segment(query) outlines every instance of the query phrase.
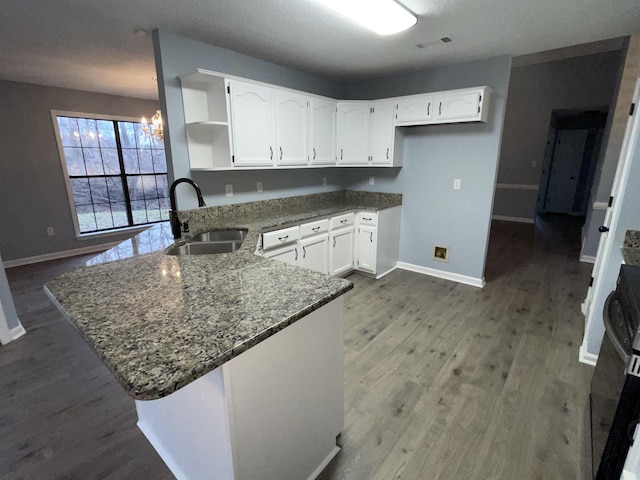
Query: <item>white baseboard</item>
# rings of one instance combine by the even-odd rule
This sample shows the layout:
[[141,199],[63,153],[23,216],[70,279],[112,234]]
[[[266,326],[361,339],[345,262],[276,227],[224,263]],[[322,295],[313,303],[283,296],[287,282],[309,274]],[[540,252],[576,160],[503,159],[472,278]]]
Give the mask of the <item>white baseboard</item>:
[[435,277],[481,288],[486,284],[484,278],[478,278],[454,273],[417,265],[403,262],[398,262],[396,266],[398,268]]
[[380,274],[375,277],[377,279],[379,279],[387,275],[393,271],[397,268],[397,265]]
[[3,261],[4,268],[9,268],[53,260],[102,251],[112,248],[122,242],[122,240],[118,241],[97,245],[78,248],[76,249],[57,252],[7,261]]
[[309,477],[308,480],[315,480],[322,472],[331,461],[340,451],[340,447],[335,446],[332,450],[327,456],[314,471]]
[[497,215],[492,215],[492,219],[495,220],[508,221],[515,222],[533,224],[534,222],[534,218],[518,217],[507,216]]
[[21,324],[18,325],[7,332],[6,331],[6,335],[2,334],[0,339],[3,345],[15,340],[21,337],[27,333]]
[[586,351],[584,344],[580,346],[579,353],[579,360],[580,362],[591,366],[595,366],[598,358],[598,355],[593,354]]
[[580,260],[580,262],[595,264],[596,257],[594,256],[585,255],[581,255]]

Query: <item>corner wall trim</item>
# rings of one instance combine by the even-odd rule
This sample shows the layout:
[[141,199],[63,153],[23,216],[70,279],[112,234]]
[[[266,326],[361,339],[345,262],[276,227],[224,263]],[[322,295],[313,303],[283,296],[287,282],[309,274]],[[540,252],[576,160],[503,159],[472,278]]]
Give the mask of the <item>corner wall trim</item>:
[[606,202],[594,202],[592,206],[593,209],[596,210],[607,210],[608,206],[608,203]]
[[117,241],[104,244],[97,245],[68,250],[35,256],[6,261],[3,262],[4,268],[8,268],[25,265],[75,256],[89,253],[93,253],[106,250],[115,246],[123,241]]
[[20,324],[15,327],[7,331],[5,336],[4,331],[1,337],[1,342],[3,345],[15,340],[21,337],[26,334],[24,327]]
[[587,352],[585,348],[584,344],[580,346],[579,353],[579,360],[580,362],[591,366],[595,366],[598,358],[598,356],[594,354]]
[[494,220],[507,221],[533,224],[534,222],[534,218],[520,217],[505,216],[499,215],[492,215],[492,219]]
[[596,257],[594,256],[585,255],[581,255],[580,260],[579,258],[580,262],[595,264]]
[[498,183],[497,185],[496,183],[496,188],[501,189],[505,189],[526,190],[530,190],[535,191],[539,190],[539,186],[537,185],[521,184],[502,184]]
[[413,264],[402,262],[397,262],[397,268],[431,276],[464,284],[481,288],[486,284],[484,278],[480,278],[463,275]]

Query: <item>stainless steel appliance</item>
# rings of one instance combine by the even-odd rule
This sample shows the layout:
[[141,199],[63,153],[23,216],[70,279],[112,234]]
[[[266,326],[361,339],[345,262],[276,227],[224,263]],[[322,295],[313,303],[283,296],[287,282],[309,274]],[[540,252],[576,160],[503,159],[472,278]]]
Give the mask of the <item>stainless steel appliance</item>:
[[619,480],[640,416],[640,336],[638,332],[640,325],[640,267],[627,265],[622,265],[616,289],[607,298],[603,314],[605,326],[605,333],[591,384],[591,435],[593,471],[595,480]]

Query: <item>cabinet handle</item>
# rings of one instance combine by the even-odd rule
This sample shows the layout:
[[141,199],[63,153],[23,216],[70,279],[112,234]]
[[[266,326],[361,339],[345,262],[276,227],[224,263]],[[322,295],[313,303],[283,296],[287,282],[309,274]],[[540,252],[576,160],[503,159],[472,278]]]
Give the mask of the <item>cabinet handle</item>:
[[430,102],[428,102],[427,111],[427,116],[431,115],[430,114]]
[[270,160],[273,160],[273,149],[270,145],[269,149],[270,147]]
[[373,237],[372,239],[373,232],[370,232],[370,243],[373,243]]
[[298,252],[297,247],[293,250],[295,250],[295,259],[297,262],[298,256]]
[[386,158],[388,161],[389,157],[389,148],[387,148],[386,154]]
[[345,223],[349,220],[345,219],[343,220],[341,220],[340,223],[344,224]]
[[282,160],[283,155],[283,151],[281,146],[280,148],[280,160]]
[[317,149],[313,148],[313,160],[317,159],[316,158],[316,150]]
[[441,101],[439,104],[439,115],[441,115],[441,111],[442,103]]
[[342,148],[340,149],[341,153],[340,160],[344,159],[343,158],[343,150]]
[[306,247],[303,246],[303,259],[306,258]]
[[313,227],[312,230],[316,232],[320,230],[319,229],[322,227],[318,226],[317,227]]
[[283,237],[279,237],[277,238],[281,241],[284,241],[288,239],[290,237],[287,235]]
[[333,241],[333,246],[335,249],[336,245],[336,239],[334,236]]
[[366,221],[370,221],[373,219],[371,218],[362,217],[362,220]]

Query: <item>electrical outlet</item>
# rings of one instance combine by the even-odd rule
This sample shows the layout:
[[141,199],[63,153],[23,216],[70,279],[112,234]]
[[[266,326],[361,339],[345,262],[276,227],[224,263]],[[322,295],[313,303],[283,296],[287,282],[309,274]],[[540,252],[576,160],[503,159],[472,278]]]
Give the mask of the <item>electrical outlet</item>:
[[226,192],[226,196],[228,197],[232,197],[233,195],[233,186],[232,184],[228,184],[225,186]]
[[459,190],[461,187],[461,179],[454,179],[453,185],[453,189],[455,190]]
[[327,177],[323,177],[322,180],[322,185],[325,186],[327,185]]
[[47,227],[46,230],[48,236],[54,236],[55,234],[55,232],[54,227]]
[[257,184],[257,192],[263,192],[263,186],[261,181],[258,181]]
[[369,179],[369,185],[374,185],[375,181],[375,177],[374,176],[370,176]]

